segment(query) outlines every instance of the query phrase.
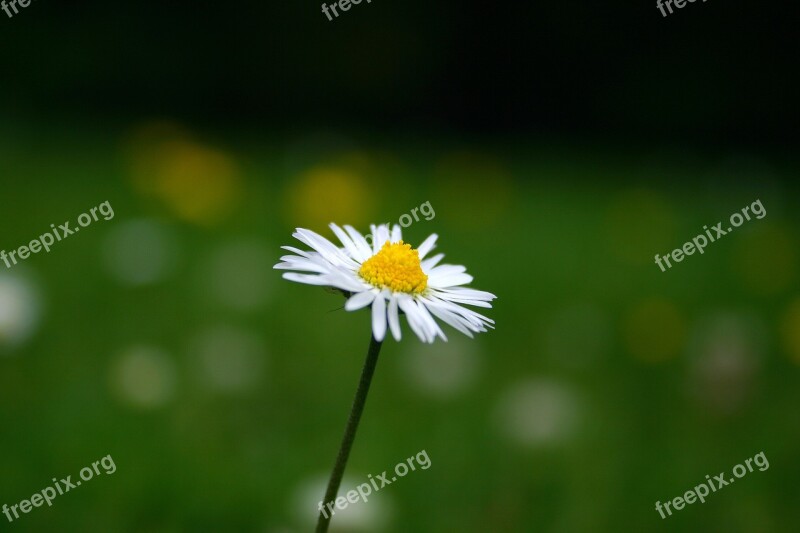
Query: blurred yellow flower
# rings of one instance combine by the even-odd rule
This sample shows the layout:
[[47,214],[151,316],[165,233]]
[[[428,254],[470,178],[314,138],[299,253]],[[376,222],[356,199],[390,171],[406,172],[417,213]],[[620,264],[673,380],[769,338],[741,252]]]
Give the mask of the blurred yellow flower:
[[175,215],[184,220],[201,224],[215,224],[236,208],[243,196],[243,182],[236,164],[231,156],[222,151],[195,141],[177,125],[159,122],[146,124],[137,131],[128,145],[133,184],[140,193],[157,199],[169,208]]
[[299,176],[292,182],[287,192],[288,219],[292,225],[301,220],[310,228],[318,230],[324,227],[332,220],[348,218],[358,225],[365,223],[371,214],[371,196],[366,182],[358,172],[340,166],[318,166],[312,168]]

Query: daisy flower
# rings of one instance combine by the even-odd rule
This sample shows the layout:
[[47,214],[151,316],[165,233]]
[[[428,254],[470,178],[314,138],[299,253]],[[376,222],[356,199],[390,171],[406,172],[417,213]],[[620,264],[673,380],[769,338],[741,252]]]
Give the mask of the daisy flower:
[[371,306],[373,336],[378,343],[384,340],[388,328],[397,341],[401,340],[400,313],[404,313],[411,329],[423,342],[433,343],[437,336],[446,341],[446,336],[434,317],[470,337],[493,327],[494,321],[464,306],[491,308],[491,301],[497,297],[491,293],[463,287],[473,280],[464,266],[440,264],[445,254],[427,255],[436,247],[437,235],[432,233],[416,250],[402,240],[401,226],[384,224],[371,226],[371,246],[364,236],[352,227],[329,224],[332,230],[341,243],[340,247],[311,230],[298,228],[293,236],[314,251],[305,251],[289,246],[282,247],[295,254],[283,256],[274,268],[292,271],[282,274],[286,280],[340,289],[348,298],[344,307],[348,312]]
[[401,339],[400,314],[404,313],[413,332],[424,342],[433,343],[437,336],[447,340],[435,317],[469,336],[493,327],[494,321],[462,305],[490,308],[495,294],[462,287],[473,280],[463,266],[440,264],[444,254],[426,257],[435,247],[437,235],[430,235],[416,250],[402,240],[401,226],[395,225],[390,229],[388,224],[371,225],[371,243],[351,226],[331,224],[331,228],[341,243],[340,247],[311,230],[298,228],[293,236],[313,250],[305,251],[289,246],[282,247],[296,255],[285,255],[274,268],[288,271],[282,277],[291,281],[333,288],[342,292],[347,298],[344,309],[353,311],[371,306],[372,326],[369,348],[342,441],[323,501],[318,502],[319,514],[316,533],[327,533],[334,505],[364,407],[383,341],[389,328],[396,341]]

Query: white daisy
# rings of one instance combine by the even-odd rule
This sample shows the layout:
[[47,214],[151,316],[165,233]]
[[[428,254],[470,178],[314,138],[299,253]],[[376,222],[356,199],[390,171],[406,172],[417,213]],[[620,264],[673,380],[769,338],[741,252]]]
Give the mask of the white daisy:
[[282,274],[285,279],[307,284],[332,287],[345,292],[348,297],[344,307],[349,312],[372,305],[372,329],[375,340],[383,341],[388,327],[397,341],[401,339],[399,314],[404,313],[411,328],[423,342],[432,343],[437,336],[447,340],[434,316],[470,337],[475,332],[484,332],[493,327],[494,321],[462,305],[490,308],[495,295],[462,286],[473,281],[464,266],[439,264],[445,254],[425,258],[435,246],[437,234],[430,235],[416,250],[402,241],[401,226],[371,225],[372,247],[368,243],[364,236],[352,227],[345,225],[343,229],[335,224],[329,225],[343,245],[338,246],[313,231],[298,228],[293,236],[315,251],[305,251],[289,246],[281,247],[297,255],[285,255],[274,268],[295,271]]

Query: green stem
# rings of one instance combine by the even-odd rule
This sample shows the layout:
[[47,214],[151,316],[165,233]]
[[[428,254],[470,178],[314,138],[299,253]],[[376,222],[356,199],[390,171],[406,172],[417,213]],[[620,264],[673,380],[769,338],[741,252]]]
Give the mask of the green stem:
[[326,503],[335,501],[363,411],[371,382],[376,366],[382,343],[375,340],[373,335],[370,342],[367,356],[362,370],[361,377],[335,464],[327,488],[323,502],[323,508],[320,512],[316,530],[316,533],[326,533],[333,513],[325,507]]

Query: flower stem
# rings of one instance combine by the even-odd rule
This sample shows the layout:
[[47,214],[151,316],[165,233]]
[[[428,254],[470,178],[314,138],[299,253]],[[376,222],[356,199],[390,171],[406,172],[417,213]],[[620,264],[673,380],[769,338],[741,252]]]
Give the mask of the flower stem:
[[337,458],[327,488],[323,502],[323,508],[320,512],[316,530],[316,533],[326,533],[333,513],[325,507],[326,503],[333,502],[336,498],[364,407],[382,344],[372,336],[367,355],[362,371],[360,380]]

